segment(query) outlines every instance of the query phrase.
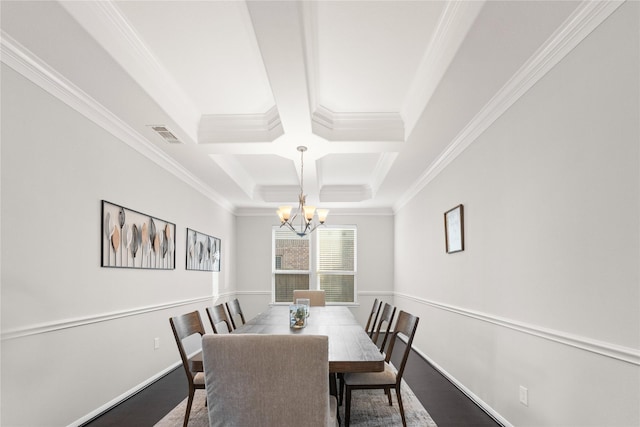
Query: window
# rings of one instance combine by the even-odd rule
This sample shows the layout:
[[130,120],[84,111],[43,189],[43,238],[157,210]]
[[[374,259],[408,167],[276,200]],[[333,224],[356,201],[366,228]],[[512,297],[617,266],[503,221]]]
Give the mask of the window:
[[356,253],[357,231],[355,226],[325,226],[318,229],[309,236],[300,237],[287,230],[274,227],[273,234],[273,302],[293,302],[293,289],[320,289],[325,290],[327,303],[342,303],[355,302],[356,280]]
[[323,228],[316,230],[318,238],[317,265],[317,276],[319,288],[325,290],[326,302],[354,302],[355,288],[355,270],[356,259],[355,255],[356,233],[356,228],[339,228]]
[[309,289],[310,261],[310,241],[308,236],[302,238],[294,234],[290,230],[276,228],[273,233],[273,242],[274,264],[273,269],[274,291],[274,302],[293,302],[293,290],[298,289]]

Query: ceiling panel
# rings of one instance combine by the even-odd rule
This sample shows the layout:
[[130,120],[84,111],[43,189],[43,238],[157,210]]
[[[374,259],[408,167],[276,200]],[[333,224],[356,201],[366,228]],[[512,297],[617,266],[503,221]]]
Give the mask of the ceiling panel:
[[[304,189],[309,201],[331,208],[380,211],[396,209],[454,158],[587,35],[620,5],[616,2],[581,1],[266,1],[81,1],[33,2],[2,0],[3,62],[18,61],[28,76],[54,94],[128,144],[231,210],[271,209],[280,202],[295,203],[299,189],[300,145],[308,146],[304,159]],[[149,130],[148,125],[166,125],[183,143],[170,145]]]
[[318,104],[335,112],[399,112],[409,89],[421,60],[427,49],[445,2],[398,1],[394,2],[319,2],[316,7],[318,83]]
[[235,156],[238,162],[256,182],[262,185],[297,185],[299,182],[298,174],[295,163],[289,159],[284,158],[276,155],[240,155]]
[[325,156],[318,161],[318,168],[319,178],[322,186],[331,185],[360,185],[370,183],[373,175],[380,160],[381,155],[376,153],[360,154],[330,154]]
[[137,34],[168,72],[174,77],[202,114],[239,114],[264,113],[275,105],[246,6],[243,2],[213,1],[118,1],[117,5]]

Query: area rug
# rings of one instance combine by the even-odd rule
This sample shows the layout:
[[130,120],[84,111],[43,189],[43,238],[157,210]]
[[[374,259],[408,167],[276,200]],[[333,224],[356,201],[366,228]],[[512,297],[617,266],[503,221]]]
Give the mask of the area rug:
[[[402,424],[396,397],[393,391],[393,406],[389,406],[387,398],[382,390],[357,390],[352,392],[351,420],[349,424],[353,427],[378,427],[401,426]],[[408,426],[436,427],[435,423],[411,390],[403,381],[402,388],[402,399]],[[189,427],[208,427],[208,413],[205,404],[205,392],[197,389],[189,420]],[[177,427],[183,424],[187,399],[185,399],[154,426],[159,427]],[[344,426],[344,404],[339,410]]]

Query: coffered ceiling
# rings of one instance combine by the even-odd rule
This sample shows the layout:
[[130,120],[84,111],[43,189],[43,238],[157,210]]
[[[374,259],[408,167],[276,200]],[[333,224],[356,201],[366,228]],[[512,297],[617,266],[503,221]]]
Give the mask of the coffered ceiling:
[[[521,95],[552,66],[550,49],[563,50],[552,59],[557,62],[588,33],[604,2],[525,1],[110,1],[2,2],[3,52],[20,52],[43,63],[66,84],[109,113],[154,156],[186,180],[239,214],[296,203],[300,182],[300,144],[309,147],[304,156],[304,188],[309,202],[336,210],[392,212],[467,145]],[[168,142],[154,128],[165,128],[176,139]]]

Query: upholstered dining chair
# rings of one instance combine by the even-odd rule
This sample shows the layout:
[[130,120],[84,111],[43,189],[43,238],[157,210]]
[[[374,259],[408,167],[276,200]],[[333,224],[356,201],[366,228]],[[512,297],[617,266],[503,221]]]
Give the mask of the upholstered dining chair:
[[[381,353],[383,353],[385,348],[386,343],[389,336],[392,323],[396,312],[396,308],[385,302],[381,313],[378,318],[377,326],[373,335],[372,340],[380,349]],[[379,345],[379,335],[384,332],[384,337],[381,343]],[[386,331],[382,330],[386,323]]]
[[369,337],[372,337],[374,332],[375,327],[381,307],[382,307],[382,301],[379,302],[377,298],[376,298],[373,303],[367,322],[365,327],[365,331],[369,334]]
[[[343,381],[346,387],[345,406],[345,425],[348,427],[350,422],[350,408],[352,391],[360,389],[384,389],[388,397],[390,407],[392,404],[391,389],[395,389],[402,421],[404,427],[406,427],[406,420],[401,395],[401,385],[402,377],[418,324],[419,318],[400,310],[395,327],[390,339],[388,350],[385,357],[385,370],[382,372],[360,373],[348,373],[344,374]],[[396,341],[398,334],[402,334],[407,337],[406,347],[397,370],[389,363]]]
[[192,372],[189,359],[182,341],[195,334],[204,335],[205,331],[200,315],[198,311],[194,311],[180,316],[173,317],[169,319],[186,374],[188,380],[189,392],[184,421],[183,426],[187,426],[196,389],[205,389],[205,380],[203,372]]
[[240,325],[236,325],[234,318],[236,319],[239,317],[243,325],[245,324],[245,319],[239,302],[237,298],[226,303],[227,310],[229,314],[229,318],[234,329],[235,329]]
[[[233,329],[229,320],[223,304],[219,304],[212,307],[207,307],[206,310],[208,316],[213,330],[214,334],[231,332]],[[226,331],[220,327],[223,323],[226,327]]]
[[325,306],[325,290],[293,290],[293,300],[294,304],[298,298],[306,298],[310,300],[310,306]]
[[319,335],[218,334],[208,334],[202,338],[204,368],[210,426],[263,426],[267,427],[296,426],[336,426],[337,408],[334,398],[329,395],[328,337]]

